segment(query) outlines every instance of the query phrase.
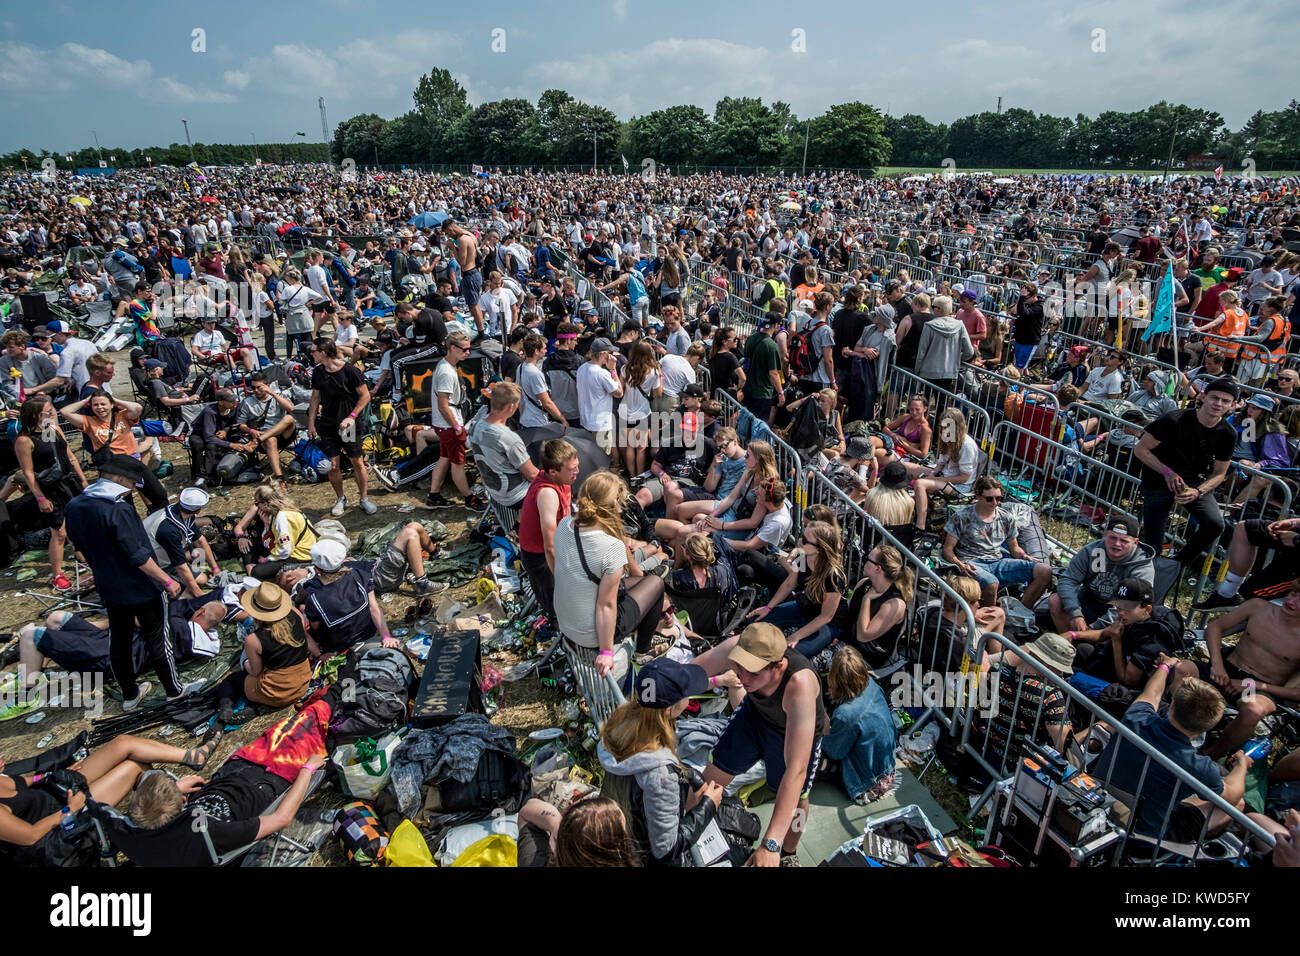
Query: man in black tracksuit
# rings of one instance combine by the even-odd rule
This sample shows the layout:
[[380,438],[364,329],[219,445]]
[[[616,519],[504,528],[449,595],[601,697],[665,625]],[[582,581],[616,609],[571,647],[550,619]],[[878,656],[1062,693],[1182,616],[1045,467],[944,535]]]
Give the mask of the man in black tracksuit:
[[129,456],[114,454],[100,468],[100,477],[65,507],[67,536],[90,564],[109,619],[113,674],[123,693],[123,710],[135,709],[151,688],[148,682],[136,685],[132,648],[136,624],[149,649],[150,658],[169,698],[178,699],[203,687],[202,681],[181,685],[175,667],[174,651],[167,637],[167,599],[181,594],[181,585],[160,568],[154,559],[154,550],[139,515],[128,496],[144,477],[144,464]]

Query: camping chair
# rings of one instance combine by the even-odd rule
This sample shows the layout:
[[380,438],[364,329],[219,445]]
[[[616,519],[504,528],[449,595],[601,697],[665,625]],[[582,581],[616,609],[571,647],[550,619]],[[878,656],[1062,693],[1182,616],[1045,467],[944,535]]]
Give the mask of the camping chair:
[[[139,828],[128,817],[111,807],[87,798],[85,809],[93,818],[101,848],[101,855],[108,866],[116,866],[115,853],[120,851],[131,861],[134,851],[145,851],[150,842],[158,840],[159,832]],[[202,831],[212,865],[218,867],[226,866],[241,858],[262,841],[255,841],[243,847],[221,854],[217,852],[205,827]],[[282,830],[263,838],[272,842],[272,852],[270,865],[274,865],[275,855],[283,842],[301,853],[312,854],[318,849],[313,845],[304,845],[287,836]],[[324,780],[325,773],[312,774],[312,779],[304,798],[304,802],[312,796]],[[288,793],[287,790],[267,807],[262,816],[270,815],[277,810]]]
[[745,616],[756,605],[758,594],[753,586],[740,588],[729,602],[723,602],[720,587],[699,588],[685,591],[668,586],[666,590],[666,597],[676,609],[687,613],[689,627],[711,643],[716,643],[726,637],[743,621]]
[[1226,861],[1242,857],[1246,851],[1246,844],[1237,833],[1226,831],[1214,837],[1209,836],[1207,827],[1202,834],[1202,839],[1192,842],[1175,841],[1141,833],[1131,826],[1133,809],[1139,805],[1141,798],[1108,782],[1103,782],[1104,787],[1117,801],[1111,809],[1112,820],[1127,831],[1122,853],[1122,862],[1127,865],[1144,865],[1157,866],[1172,865],[1221,864]]
[[[576,680],[579,692],[587,704],[593,721],[599,729],[612,712],[625,701],[624,695],[612,673],[603,678],[596,673],[595,664],[598,654],[597,649],[581,647],[566,637],[561,636],[565,652]],[[620,642],[627,650],[630,679],[633,658],[635,653],[635,643],[630,637]]]

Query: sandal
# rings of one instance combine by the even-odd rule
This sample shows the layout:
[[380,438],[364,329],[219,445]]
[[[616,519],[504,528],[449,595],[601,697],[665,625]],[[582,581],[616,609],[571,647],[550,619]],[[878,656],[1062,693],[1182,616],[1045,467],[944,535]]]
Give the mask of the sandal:
[[194,770],[199,770],[203,768],[216,750],[224,734],[224,727],[214,726],[207,733],[204,738],[204,743],[199,747],[186,750],[179,763]]

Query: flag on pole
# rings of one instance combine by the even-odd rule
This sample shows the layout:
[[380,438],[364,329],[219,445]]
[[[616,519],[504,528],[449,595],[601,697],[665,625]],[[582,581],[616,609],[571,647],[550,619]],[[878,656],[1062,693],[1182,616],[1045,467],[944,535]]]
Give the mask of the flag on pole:
[[1172,267],[1168,267],[1161,279],[1156,301],[1152,309],[1151,320],[1142,337],[1143,342],[1148,341],[1154,336],[1172,330],[1175,323],[1175,300],[1174,279]]
[[1221,163],[1214,171],[1216,180],[1221,180],[1224,171],[1224,167]]
[[629,170],[629,162],[625,155],[621,155],[622,163],[626,174]]

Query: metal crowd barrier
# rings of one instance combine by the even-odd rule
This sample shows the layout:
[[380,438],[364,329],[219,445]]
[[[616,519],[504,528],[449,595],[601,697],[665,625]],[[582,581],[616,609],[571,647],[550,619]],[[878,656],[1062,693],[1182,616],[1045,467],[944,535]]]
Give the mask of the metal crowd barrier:
[[765,440],[771,444],[778,469],[778,475],[787,487],[787,499],[790,503],[797,528],[806,500],[804,477],[805,467],[799,456],[790,445],[773,432],[766,422],[760,422],[731,395],[721,387],[713,392],[714,397],[723,407],[723,421],[729,423],[733,421],[742,438]]
[[986,410],[967,397],[941,388],[910,371],[891,364],[882,395],[893,394],[898,396],[896,415],[906,408],[906,402],[914,395],[921,394],[928,400],[930,412],[934,416],[932,448],[938,439],[938,417],[942,410],[952,407],[961,411],[966,419],[968,435],[983,449],[991,434],[991,420]]
[[[1225,856],[1244,856],[1249,840],[1229,843],[1224,851],[1207,852],[1209,818],[1207,814],[1198,839],[1190,843],[1169,839],[1170,818],[1178,803],[1179,790],[1186,788],[1229,817],[1230,822],[1267,846],[1275,844],[1269,833],[1084,695],[1060,675],[1044,667],[1032,667],[1030,677],[1051,689],[1047,693],[1064,699],[1065,719],[1053,735],[1041,698],[1035,707],[1032,696],[1023,693],[1025,673],[1011,671],[1004,662],[997,676],[997,696],[990,716],[981,716],[974,707],[966,710],[961,721],[960,751],[972,759],[990,780],[979,799],[972,806],[972,815],[991,797],[999,782],[1015,773],[1025,741],[1053,746],[1069,760],[1103,782],[1111,775],[1116,751],[1108,749],[1106,743],[1119,738],[1142,755],[1142,765],[1135,791],[1119,797],[1131,810],[1114,851],[1115,860],[1124,855],[1156,860],[1167,854],[1189,860],[1223,862]],[[1161,823],[1156,833],[1141,833],[1137,826],[1145,803],[1152,798],[1142,793],[1153,771],[1176,778],[1181,787],[1171,788],[1169,802],[1150,811],[1161,813]],[[973,659],[981,661],[991,641],[999,642],[1004,659],[1007,651],[1028,662],[1034,658],[1005,635],[985,634],[979,637]]]

